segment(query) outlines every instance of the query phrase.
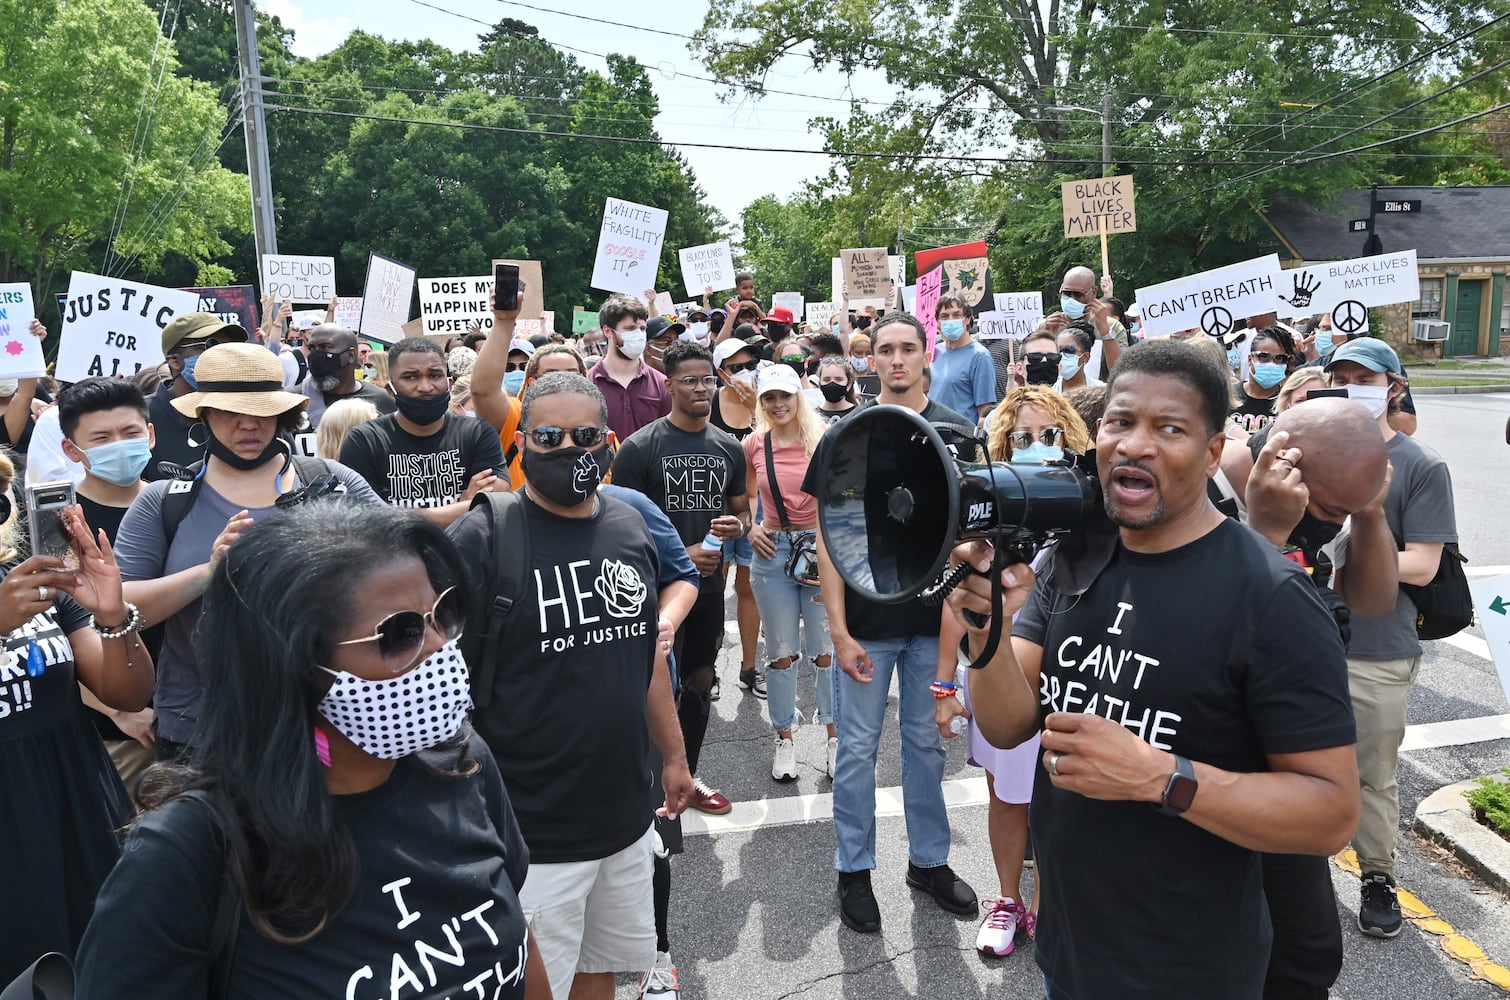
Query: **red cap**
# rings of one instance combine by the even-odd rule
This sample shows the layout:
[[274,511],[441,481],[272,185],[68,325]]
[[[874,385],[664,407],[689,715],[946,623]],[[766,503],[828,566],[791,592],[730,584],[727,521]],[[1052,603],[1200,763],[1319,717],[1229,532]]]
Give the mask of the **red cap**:
[[774,308],[768,313],[766,318],[769,320],[787,324],[792,324],[795,322],[794,317],[790,309],[783,306]]

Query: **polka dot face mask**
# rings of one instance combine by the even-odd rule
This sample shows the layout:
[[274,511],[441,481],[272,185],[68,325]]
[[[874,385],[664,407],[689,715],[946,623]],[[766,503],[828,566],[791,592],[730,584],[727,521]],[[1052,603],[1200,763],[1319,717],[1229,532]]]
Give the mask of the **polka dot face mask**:
[[377,681],[366,680],[346,672],[320,668],[337,678],[317,709],[332,726],[370,756],[389,761],[444,743],[457,733],[472,706],[468,671],[456,643],[452,640],[412,669],[394,678]]

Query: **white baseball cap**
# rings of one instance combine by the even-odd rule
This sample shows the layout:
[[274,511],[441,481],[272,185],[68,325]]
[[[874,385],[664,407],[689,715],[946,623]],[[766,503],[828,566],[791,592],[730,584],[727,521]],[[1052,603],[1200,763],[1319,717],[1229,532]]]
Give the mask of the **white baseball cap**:
[[757,396],[762,397],[769,392],[777,391],[797,395],[802,393],[803,387],[798,375],[790,366],[783,364],[774,364],[759,370],[757,386]]

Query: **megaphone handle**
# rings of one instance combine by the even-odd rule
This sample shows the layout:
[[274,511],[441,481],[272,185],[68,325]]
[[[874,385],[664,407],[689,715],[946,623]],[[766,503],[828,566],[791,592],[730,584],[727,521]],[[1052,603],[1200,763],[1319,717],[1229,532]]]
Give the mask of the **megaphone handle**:
[[[1019,560],[1008,546],[999,545],[994,548],[991,572],[991,584],[993,613],[990,617],[987,640],[979,656],[967,665],[969,669],[976,670],[983,668],[992,658],[999,646],[1002,636],[1003,609],[1005,592],[1002,582],[1002,574],[1006,567]],[[964,613],[977,628],[986,624],[985,617],[965,609]]]

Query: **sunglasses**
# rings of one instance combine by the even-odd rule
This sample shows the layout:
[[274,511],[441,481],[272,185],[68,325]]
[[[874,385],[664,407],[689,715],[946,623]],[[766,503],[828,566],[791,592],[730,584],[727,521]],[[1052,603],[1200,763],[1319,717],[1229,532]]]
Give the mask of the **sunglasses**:
[[1054,352],[1030,352],[1025,355],[1025,359],[1028,364],[1038,364],[1051,361],[1059,361],[1062,352],[1056,351]]
[[843,368],[847,366],[849,362],[844,356],[830,355],[822,358],[819,362],[819,367],[836,367]]
[[1067,296],[1079,301],[1085,302],[1094,294],[1089,291],[1078,291],[1066,288],[1061,288],[1060,292],[1061,296]]
[[1078,345],[1073,345],[1060,348],[1060,355],[1077,356],[1082,353],[1078,347]]
[[760,363],[759,359],[754,359],[746,362],[729,362],[724,365],[724,370],[732,374],[736,374],[744,371],[753,371],[757,369]]
[[802,362],[806,360],[805,356],[800,353],[784,354],[778,359],[783,362]]
[[520,362],[506,362],[506,372],[519,371],[524,371],[527,367],[528,361]]
[[373,635],[335,643],[339,647],[375,641],[385,667],[394,675],[403,673],[415,665],[422,654],[428,627],[432,627],[448,642],[454,641],[461,635],[465,622],[465,593],[460,587],[449,587],[438,597],[432,610],[427,613],[411,610],[398,611],[382,619],[375,627]]
[[1250,358],[1257,363],[1263,364],[1268,363],[1288,364],[1291,360],[1291,356],[1287,354],[1271,354],[1267,352],[1250,352]]
[[1058,443],[1063,437],[1063,430],[1055,425],[1044,429],[1035,436],[1033,432],[1024,430],[1011,432],[1008,436],[1009,443],[1013,449],[1028,449],[1036,441],[1046,446],[1052,446]]
[[536,445],[545,449],[553,449],[560,446],[569,431],[572,442],[578,447],[589,448],[597,447],[603,440],[606,432],[602,426],[581,426],[568,429],[556,426],[541,426],[526,432]]

